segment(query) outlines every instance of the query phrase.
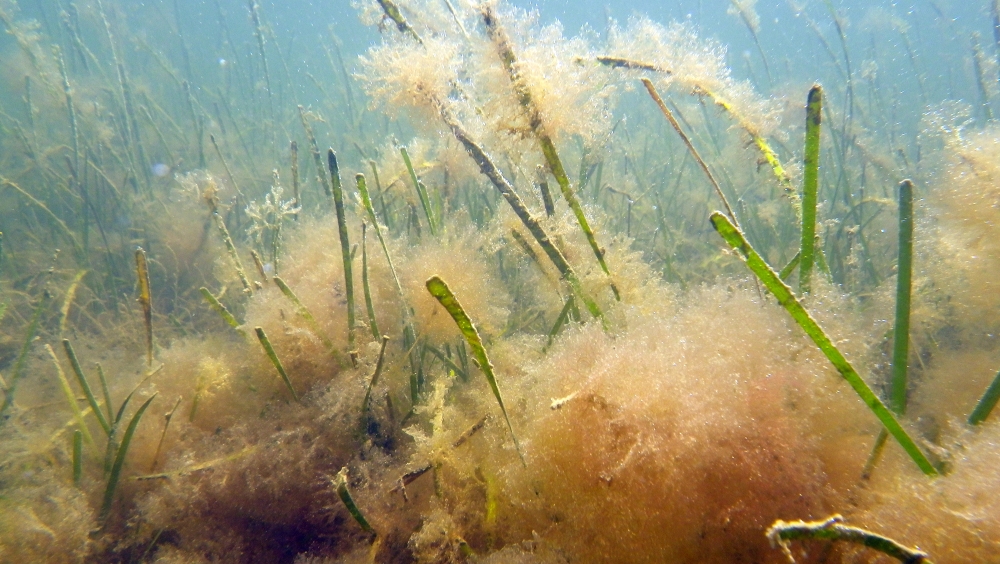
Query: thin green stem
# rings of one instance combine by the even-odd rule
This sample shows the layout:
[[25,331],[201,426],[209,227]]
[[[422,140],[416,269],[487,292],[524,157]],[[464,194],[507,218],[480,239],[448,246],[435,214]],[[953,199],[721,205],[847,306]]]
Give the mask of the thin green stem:
[[370,408],[370,400],[372,391],[379,379],[383,370],[384,362],[384,357],[387,344],[389,340],[389,336],[381,335],[381,341],[380,350],[374,371],[366,391],[362,406],[363,421],[366,418]]
[[74,102],[73,103],[72,91],[67,72],[65,61],[62,53],[58,46],[53,47],[54,54],[57,60],[63,84],[71,137],[71,146],[73,149],[73,167],[77,174],[80,174],[79,161],[80,153],[78,128]]
[[139,409],[132,418],[122,438],[122,442],[118,448],[105,491],[102,506],[99,515],[99,523],[103,524],[106,520],[111,510],[115,492],[119,481],[131,440],[144,412],[157,395],[154,393]]
[[96,449],[96,444],[86,424],[83,413],[79,406],[75,394],[70,386],[65,374],[53,349],[49,344],[45,344],[45,348],[56,369],[60,387],[70,407],[78,426],[88,443]]
[[272,345],[262,327],[257,326],[255,329],[256,334],[266,354],[271,361],[286,386],[296,401],[299,399],[289,378]]
[[883,427],[879,433],[863,468],[861,476],[862,480],[869,480],[880,459],[889,435]]
[[169,424],[173,416],[183,399],[183,397],[178,397],[173,407],[169,412],[165,414],[165,421],[151,464],[149,471],[149,473],[155,471],[165,437],[169,427]]
[[438,231],[437,222],[432,209],[425,185],[418,179],[406,148],[401,146],[399,149],[411,180],[417,193],[428,222],[428,227],[432,236],[436,236]]
[[318,185],[322,187],[327,196],[332,196],[329,183],[325,181],[325,169],[322,163],[322,156],[313,130],[307,118],[307,112],[302,105],[297,106],[300,119],[307,138],[309,142],[317,174],[316,178]]
[[225,245],[228,253],[239,278],[244,288],[245,293],[252,296],[253,292],[252,287],[243,267],[242,262],[223,219],[216,210],[212,215],[218,229]]
[[29,351],[39,327],[41,315],[50,301],[50,296],[47,290],[43,290],[43,294],[39,299],[27,328],[26,334],[12,371],[9,382],[7,382],[3,404],[0,408],[0,425],[7,419],[6,412],[13,403],[17,385],[23,374]]
[[300,185],[298,163],[298,146],[296,141],[292,140],[290,143],[290,156],[291,168],[293,195],[294,202],[300,211],[295,213],[293,217],[295,221],[298,221],[301,212],[302,206],[300,191]]
[[380,333],[377,322],[370,288],[367,253],[367,223],[362,221],[362,282],[366,309],[368,316],[370,329],[374,338],[378,340]]
[[6,186],[13,189],[30,202],[48,215],[60,229],[63,234],[73,247],[75,255],[82,258],[84,254],[83,248],[65,222],[48,207],[45,203],[38,199],[29,192],[16,183],[0,175],[0,187]]
[[818,175],[820,152],[820,139],[822,108],[822,87],[815,84],[809,92],[807,100],[802,208],[802,217],[799,272],[800,293],[805,294],[811,291],[811,276],[815,258],[814,254],[817,196],[818,198]]
[[368,533],[375,534],[374,530],[355,503],[348,487],[347,467],[345,465],[338,473],[333,480],[333,485],[339,497],[355,521]]
[[342,256],[345,281],[345,291],[347,303],[348,347],[352,362],[356,367],[357,352],[355,348],[355,300],[353,282],[352,264],[344,204],[343,192],[336,154],[331,147],[328,151],[328,162],[331,179],[331,190],[334,202],[338,228],[338,233]]
[[228,309],[205,287],[200,287],[199,290],[201,294],[209,304],[222,318],[226,323],[237,331],[241,335],[245,337],[246,336],[243,330],[239,328],[240,324]]
[[110,424],[103,414],[84,374],[81,366],[74,350],[68,339],[63,339],[62,342],[66,354],[70,361],[71,366],[90,406],[103,430],[109,435],[111,430]]
[[558,315],[554,324],[548,335],[547,347],[551,345],[555,337],[566,323],[568,322],[570,313],[574,304],[574,299],[572,295],[567,297],[565,304]]
[[105,405],[108,416],[108,421],[110,422],[114,420],[114,413],[111,396],[105,375],[102,367],[100,363],[96,363],[96,368],[102,388],[103,393],[105,400]]
[[74,486],[79,487],[82,477],[82,432],[79,428],[73,431],[72,448],[73,480]]
[[906,409],[908,380],[907,371],[911,300],[911,287],[913,248],[913,183],[909,180],[904,180],[899,186],[899,200],[898,255],[896,300],[890,405],[896,414],[904,414]]
[[752,38],[761,57],[769,85],[773,86],[774,82],[771,73],[768,62],[767,57],[758,37],[759,19],[755,14],[748,11],[746,4],[736,0],[730,0],[733,7],[737,12]]
[[970,415],[967,422],[971,425],[978,425],[988,417],[1000,398],[1000,372],[998,372],[991,384]]
[[779,271],[779,276],[782,280],[786,280],[799,265],[801,255],[800,252],[796,252],[796,253],[788,263]]
[[717,211],[711,214],[711,222],[720,235],[732,248],[740,253],[747,265],[818,347],[874,414],[926,475],[934,476],[939,473],[912,439],[902,427],[893,414],[871,389],[802,305],[789,288],[767,264],[746,240],[742,232],[722,213]]
[[732,222],[738,226],[739,223],[720,185],[706,163],[700,155],[688,136],[681,127],[679,123],[660,96],[651,81],[644,77],[642,81],[649,94],[657,105],[661,112],[681,138],[692,156],[706,175],[719,198]]
[[274,147],[274,132],[276,128],[275,114],[273,96],[269,73],[268,60],[265,48],[265,40],[262,23],[259,12],[259,4],[254,0],[249,0],[248,5],[254,27],[254,33],[260,53],[268,100],[270,121],[271,127],[267,128],[272,132],[271,147],[273,151]]
[[246,200],[236,180],[228,163],[224,157],[213,133],[208,136],[225,170],[230,181],[241,200],[245,202]]
[[335,353],[335,348],[332,341],[321,328],[319,324],[311,313],[287,284],[281,277],[276,276],[272,279],[285,296],[295,305],[297,312],[306,322],[310,329],[321,341],[324,345],[331,353]]
[[[362,203],[371,222],[390,269],[391,274],[401,297],[403,296],[403,291],[394,266],[375,213],[367,186],[366,180],[364,174],[358,173],[356,176],[356,183],[361,199]],[[373,174],[377,175],[374,168],[374,162],[372,162],[373,170]]]
[[443,280],[437,276],[432,276],[426,283],[426,287],[431,295],[437,299],[453,319],[470,346],[473,355],[476,359],[490,386],[502,412],[519,456],[524,464],[526,464],[515,434],[511,425],[493,369],[493,366],[488,357],[480,335],[477,329],[454,294]]

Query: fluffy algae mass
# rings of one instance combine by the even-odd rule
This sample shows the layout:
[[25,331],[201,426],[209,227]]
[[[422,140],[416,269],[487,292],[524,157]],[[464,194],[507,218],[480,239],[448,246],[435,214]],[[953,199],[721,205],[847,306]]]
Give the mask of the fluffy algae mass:
[[[280,5],[216,1],[209,45],[180,0],[170,10],[110,1],[24,6],[1,0],[0,195],[0,562],[486,562],[992,562],[1000,552],[1000,424],[992,409],[998,388],[1000,127],[994,122],[995,53],[978,45],[960,55],[973,72],[939,88],[914,56],[905,22],[883,9],[866,14],[871,27],[890,20],[910,59],[871,46],[858,70],[843,12],[800,8],[794,15],[832,62],[803,72],[777,60],[755,1],[730,3],[755,44],[741,65],[694,23],[658,22],[643,16],[570,35],[562,25],[502,1],[363,0],[348,42],[329,31],[306,49],[282,34]],[[916,188],[916,221],[912,241],[898,219],[908,178]],[[912,305],[902,307],[906,263],[896,252],[913,244]],[[882,73],[897,73],[920,87],[912,92],[887,92]],[[909,315],[909,359],[900,366],[898,337]],[[889,401],[892,389],[904,389],[907,402]],[[766,278],[768,265],[790,285]],[[152,13],[167,26],[142,25]]]

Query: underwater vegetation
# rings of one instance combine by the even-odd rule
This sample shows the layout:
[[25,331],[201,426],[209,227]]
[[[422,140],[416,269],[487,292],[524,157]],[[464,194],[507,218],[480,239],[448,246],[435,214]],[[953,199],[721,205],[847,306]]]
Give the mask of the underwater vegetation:
[[[750,47],[741,60],[693,22],[657,21],[643,14],[573,33],[505,0],[357,0],[351,20],[313,37],[284,27],[281,6],[258,2],[0,1],[0,391],[0,562],[721,562],[1000,562],[1000,285],[1000,127],[995,120],[1000,45],[929,3],[941,20],[915,22],[889,8],[873,7],[853,26],[841,4],[788,5],[782,26],[795,26],[819,63],[804,70],[775,50],[755,1],[717,2]],[[947,78],[929,71],[918,37],[938,28],[961,38],[961,52],[946,51]],[[989,1],[979,11],[1000,30],[1000,3]],[[859,54],[854,33],[871,35],[868,50]]]

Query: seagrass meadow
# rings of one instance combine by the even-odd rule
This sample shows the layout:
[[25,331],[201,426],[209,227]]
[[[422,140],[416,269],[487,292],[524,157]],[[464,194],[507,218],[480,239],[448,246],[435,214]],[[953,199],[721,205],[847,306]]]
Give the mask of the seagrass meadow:
[[147,563],[519,562],[1000,563],[1000,262],[1000,4],[996,0],[903,2],[706,0],[670,3],[543,2],[534,8],[516,0],[363,0],[314,3],[283,0],[0,0],[0,562]]

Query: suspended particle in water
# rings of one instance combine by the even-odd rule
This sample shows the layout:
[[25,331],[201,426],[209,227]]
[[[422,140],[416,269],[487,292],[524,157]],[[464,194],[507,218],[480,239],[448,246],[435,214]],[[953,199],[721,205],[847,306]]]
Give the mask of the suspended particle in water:
[[170,172],[170,167],[163,163],[157,163],[151,166],[151,172],[157,177],[161,178],[167,176]]

